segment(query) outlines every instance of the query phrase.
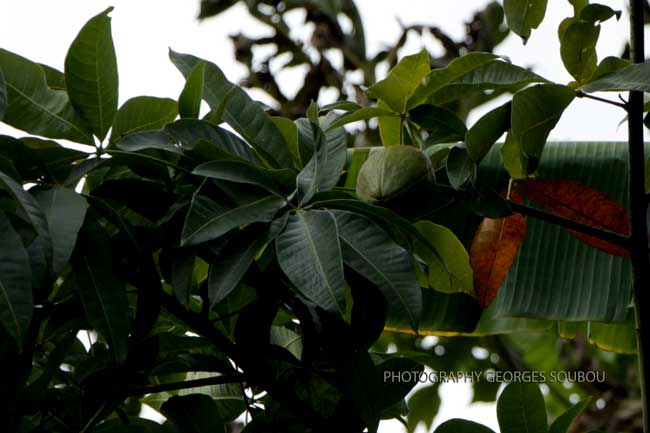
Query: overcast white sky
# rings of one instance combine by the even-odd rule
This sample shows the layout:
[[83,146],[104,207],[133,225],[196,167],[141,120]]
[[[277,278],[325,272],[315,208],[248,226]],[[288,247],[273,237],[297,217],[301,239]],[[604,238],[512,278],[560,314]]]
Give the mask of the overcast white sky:
[[[218,64],[232,81],[242,78],[246,70],[234,61],[231,44],[228,35],[242,31],[250,35],[261,35],[269,31],[248,18],[244,6],[238,5],[219,17],[197,22],[198,0],[72,0],[56,1],[34,0],[0,0],[0,47],[20,54],[32,60],[47,64],[62,70],[68,46],[86,21],[109,6],[115,6],[113,16],[113,32],[118,58],[120,77],[120,104],[133,96],[146,95],[177,98],[185,82],[166,56],[168,48],[197,55]],[[364,20],[370,53],[375,52],[398,37],[400,29],[397,18],[404,24],[424,23],[437,25],[453,35],[461,36],[464,30],[463,22],[471,17],[473,12],[487,4],[487,0],[356,0]],[[556,29],[562,18],[571,15],[571,6],[567,0],[551,0],[548,15],[541,28],[534,32],[526,47],[512,34],[497,52],[510,57],[513,63],[531,67],[538,73],[550,79],[565,83],[571,80],[561,64]],[[615,107],[576,99],[551,135],[553,140],[624,140],[626,127],[617,125],[624,115]],[[442,387],[443,405],[435,425],[454,417],[469,418],[483,423],[497,430],[495,410],[492,405],[468,405],[470,400],[469,386],[459,384]],[[610,21],[603,25],[598,50],[600,58],[610,55],[619,55],[627,35],[625,2],[621,0],[601,0],[600,2],[625,12],[620,22]],[[288,90],[295,91],[295,81],[290,78],[300,70],[286,72],[280,83]],[[404,55],[417,51],[422,47],[412,41],[406,47]],[[382,431],[401,431],[398,422],[383,427]],[[295,37],[309,36],[309,29],[298,28]],[[11,133],[12,129],[0,124],[0,133]],[[296,14],[292,21],[300,25],[302,16]],[[480,112],[469,118],[471,124]]]

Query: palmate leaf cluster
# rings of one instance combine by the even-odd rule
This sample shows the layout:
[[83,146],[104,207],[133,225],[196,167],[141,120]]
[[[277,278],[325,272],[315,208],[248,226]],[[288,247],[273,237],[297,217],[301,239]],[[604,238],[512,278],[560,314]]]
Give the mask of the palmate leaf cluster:
[[[647,64],[632,66],[603,59],[592,76],[570,86],[556,84],[490,53],[473,52],[434,70],[426,51],[403,58],[384,79],[367,88],[366,98],[378,102],[363,106],[345,101],[319,108],[314,104],[299,119],[272,116],[210,62],[170,50],[169,58],[187,80],[178,100],[141,96],[118,105],[117,63],[111,36],[109,9],[88,21],[69,48],[63,73],[0,48],[0,120],[28,134],[23,137],[0,136],[0,305],[2,416],[11,432],[220,431],[246,413],[246,431],[376,431],[380,419],[401,418],[410,411],[430,423],[422,408],[437,399],[438,384],[417,391],[407,405],[405,398],[416,382],[386,382],[386,374],[414,373],[455,363],[482,369],[503,367],[499,358],[473,358],[468,353],[481,337],[521,331],[568,336],[587,325],[593,343],[613,351],[633,353],[626,321],[630,294],[627,279],[568,287],[527,278],[549,227],[534,226],[499,294],[489,308],[477,301],[468,252],[480,217],[500,218],[513,213],[498,193],[507,178],[564,175],[565,156],[576,144],[545,145],[548,134],[573,98],[593,90],[647,90],[636,78],[650,75]],[[503,392],[498,409],[503,431],[520,431],[508,423],[512,413],[528,413],[547,432],[544,404],[536,386],[511,385]],[[497,92],[513,92],[512,101],[492,110],[469,129],[453,107],[461,98]],[[558,231],[558,243],[572,249],[572,264],[591,272],[628,264]],[[390,333],[470,336],[443,357],[428,354],[403,335],[396,336],[400,351],[389,354]],[[383,148],[350,148],[344,124],[377,117]],[[576,175],[582,181],[621,174],[625,167],[602,165],[588,151],[579,158],[592,168]],[[163,426],[137,417],[144,402],[168,418]],[[562,415],[550,430],[565,432],[584,403]],[[439,428],[483,432],[485,428],[457,421]],[[63,147],[63,140],[94,146],[92,154]],[[497,387],[481,383],[474,391],[494,400]],[[604,153],[606,162],[620,158],[614,145]],[[610,196],[622,202],[622,186],[611,186]],[[201,115],[202,100],[211,110]],[[506,144],[494,144],[506,132]],[[543,152],[550,162],[540,167]],[[590,302],[579,302],[585,291]]]

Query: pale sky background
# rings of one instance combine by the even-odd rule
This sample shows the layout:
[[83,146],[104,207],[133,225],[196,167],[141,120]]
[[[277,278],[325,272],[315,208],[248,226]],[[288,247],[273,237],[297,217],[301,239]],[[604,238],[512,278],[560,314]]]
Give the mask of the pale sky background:
[[[202,57],[219,65],[230,79],[235,82],[243,77],[246,69],[234,61],[232,45],[227,35],[239,32],[255,36],[268,34],[269,30],[250,19],[244,7],[239,4],[217,18],[197,22],[198,0],[69,0],[57,1],[35,0],[0,0],[0,46],[30,59],[62,70],[68,46],[86,21],[109,6],[115,6],[113,13],[113,35],[117,52],[120,77],[120,104],[132,97],[142,95],[177,98],[184,85],[183,77],[168,60],[168,48]],[[364,21],[369,53],[373,53],[395,41],[401,31],[397,18],[406,25],[418,23],[437,25],[458,38],[464,34],[463,23],[486,4],[488,0],[356,0]],[[562,66],[556,29],[561,19],[573,13],[568,0],[550,0],[546,19],[524,47],[520,39],[513,34],[498,48],[497,53],[506,55],[516,64],[529,67],[542,76],[563,83],[571,80]],[[625,125],[617,126],[624,115],[620,109],[586,100],[575,100],[550,136],[552,140],[623,140],[627,137]],[[475,420],[498,430],[494,405],[484,404],[469,405],[472,395],[468,384],[446,384],[441,389],[443,403],[434,425],[456,417]],[[599,2],[624,11],[620,22],[610,20],[602,26],[601,37],[598,47],[599,58],[620,54],[627,36],[627,12],[624,0],[603,0]],[[280,85],[290,94],[294,94],[302,80],[292,79],[303,72],[299,67],[279,75]],[[296,12],[291,20],[295,29],[294,38],[309,38],[310,28],[301,25],[303,16]],[[398,422],[382,424],[382,432],[398,432],[403,430]],[[422,47],[411,39],[401,54],[411,54]],[[23,134],[0,123],[0,134]],[[469,117],[470,124],[490,107],[486,106]],[[436,45],[430,41],[427,47],[435,53]],[[255,93],[255,97],[263,100],[262,93]]]

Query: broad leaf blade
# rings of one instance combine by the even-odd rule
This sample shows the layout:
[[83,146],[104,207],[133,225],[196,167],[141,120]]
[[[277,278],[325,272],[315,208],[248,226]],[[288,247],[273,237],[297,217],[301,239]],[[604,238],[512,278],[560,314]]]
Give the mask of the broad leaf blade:
[[509,28],[523,39],[524,43],[526,43],[531,34],[532,30],[538,28],[545,16],[548,0],[504,0],[504,9]]
[[[473,272],[470,265],[468,252],[453,232],[446,227],[427,221],[419,221],[414,225],[427,241],[428,245],[421,245],[422,241],[417,242],[415,250],[419,257],[424,260],[428,268],[428,282],[431,288],[444,293],[452,293],[463,292],[474,295]],[[431,251],[435,250],[436,254]]]
[[394,315],[406,322],[415,330],[418,325],[422,311],[422,302],[421,291],[416,279],[411,258],[407,252],[393,241],[381,228],[365,217],[351,212],[339,211],[331,211],[336,219],[339,232],[344,262],[379,288],[389,302]]
[[451,111],[445,108],[427,104],[418,106],[409,112],[410,119],[428,132],[427,143],[429,145],[441,143],[450,143],[464,140],[467,129],[463,121],[459,118]]
[[547,137],[559,120],[562,114],[575,97],[575,93],[570,87],[553,84],[542,84],[525,89],[515,94],[512,101],[512,136],[515,142],[519,144],[521,157],[524,170],[528,173],[534,172],[539,164]]
[[77,284],[77,289],[82,301],[87,320],[109,342],[115,360],[119,365],[126,360],[128,349],[129,321],[129,306],[126,293],[126,284],[117,278],[110,252],[109,240],[106,234],[98,224],[93,224],[84,229],[81,233],[78,242],[79,246],[74,257],[74,274]]
[[200,176],[246,184],[256,185],[264,189],[279,197],[284,197],[288,196],[281,186],[274,178],[272,172],[255,166],[242,161],[212,161],[200,165],[194,169],[193,174]]
[[4,213],[0,211],[0,270],[0,323],[12,338],[21,346],[32,318],[32,305],[31,272],[29,260],[26,250],[19,235],[12,226],[9,220]]
[[92,145],[93,139],[86,121],[75,111],[66,92],[48,87],[44,70],[41,66],[6,50],[0,49],[0,66],[4,74],[7,93],[7,104],[3,122],[32,134],[54,138],[66,139],[77,142]]
[[474,162],[479,163],[500,137],[510,129],[511,125],[511,110],[512,104],[509,102],[487,113],[476,122],[467,132],[465,139],[468,154]]
[[160,129],[175,119],[178,114],[178,104],[173,100],[165,98],[159,98],[147,96],[140,96],[128,100],[122,105],[115,116],[110,141],[114,142],[125,136],[141,131]]
[[650,92],[650,61],[645,63],[635,64],[628,66],[610,73],[605,74],[585,85],[579,89],[584,92],[591,93],[601,91],[635,91]]
[[210,396],[202,394],[191,394],[183,396],[173,396],[162,405],[161,410],[162,414],[174,424],[178,430],[187,433],[212,433],[224,430],[224,422],[219,417],[215,416],[217,409],[215,402]]
[[255,222],[270,222],[277,212],[286,205],[286,200],[272,196],[260,198],[231,209],[225,208],[206,196],[202,195],[199,189],[193,198],[183,227],[181,245],[194,245],[216,239],[238,226]]
[[[452,419],[441,424],[433,433],[495,433],[491,429],[481,424],[471,421],[460,419]],[[525,433],[523,431],[518,433]]]
[[[213,111],[223,109],[223,118],[230,125],[272,165],[276,167],[290,167],[292,163],[289,150],[281,133],[259,104],[255,102],[240,88],[226,79],[222,71],[214,63],[206,62],[205,70],[204,97]],[[194,68],[202,60],[191,55],[177,53],[170,50],[170,58],[185,77],[189,76]]]
[[548,433],[548,427],[544,399],[538,385],[534,383],[511,383],[503,391],[497,403],[497,415],[501,433]]
[[332,214],[326,211],[299,212],[289,217],[285,228],[276,240],[276,252],[280,266],[291,281],[304,296],[326,310],[342,314],[345,310],[344,306],[343,273],[343,261],[336,220]]
[[224,300],[237,286],[259,252],[268,241],[267,237],[268,227],[250,226],[238,233],[232,238],[228,242],[215,258],[210,268],[208,280],[208,296],[211,306],[213,306]]
[[71,190],[63,188],[54,188],[37,194],[36,199],[45,213],[52,242],[52,276],[55,280],[66,266],[72,254],[76,243],[77,235],[83,224],[87,208],[87,204],[84,198]]
[[407,102],[423,78],[430,72],[429,55],[425,49],[417,54],[405,57],[390,71],[385,79],[374,84],[368,88],[367,93],[369,97],[383,101],[396,113],[405,113],[407,108]]
[[88,122],[92,130],[99,139],[103,140],[112,124],[117,109],[118,99],[118,73],[116,56],[111,33],[111,18],[107,15],[114,9],[110,8],[88,21],[71,44],[65,60],[65,82],[72,103]]
[[545,79],[523,68],[511,64],[492,54],[476,52],[454,59],[449,65],[444,68],[433,70],[424,78],[408,102],[407,108],[411,109],[427,101],[439,105],[450,102],[465,96],[470,92],[477,91],[494,90],[504,88],[511,90],[516,90],[530,83],[547,81]]
[[203,91],[205,78],[205,62],[199,62],[194,68],[187,78],[186,83],[178,101],[179,111],[181,118],[191,118],[198,119],[200,114],[200,108],[203,97]]
[[578,416],[588,407],[591,402],[591,398],[587,398],[577,403],[561,415],[557,417],[555,421],[551,424],[549,429],[549,433],[568,433],[570,430],[572,425]]

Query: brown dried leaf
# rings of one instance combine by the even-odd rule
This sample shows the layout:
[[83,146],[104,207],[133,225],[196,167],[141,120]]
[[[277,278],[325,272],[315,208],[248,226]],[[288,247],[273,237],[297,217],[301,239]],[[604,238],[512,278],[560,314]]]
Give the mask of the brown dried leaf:
[[[534,201],[550,212],[596,228],[604,229],[624,235],[629,234],[629,217],[627,211],[618,203],[601,191],[586,186],[574,180],[526,180],[518,183],[530,200]],[[611,254],[627,257],[629,252],[624,248],[582,233],[566,229],[571,235],[592,247]]]
[[[479,304],[485,309],[493,301],[509,270],[514,261],[520,245],[525,237],[527,224],[524,216],[520,214],[515,214],[508,217],[497,219],[485,218],[481,223],[475,235],[470,251],[470,264],[474,273],[474,287]],[[510,198],[514,201],[521,201],[517,194],[513,193]]]

